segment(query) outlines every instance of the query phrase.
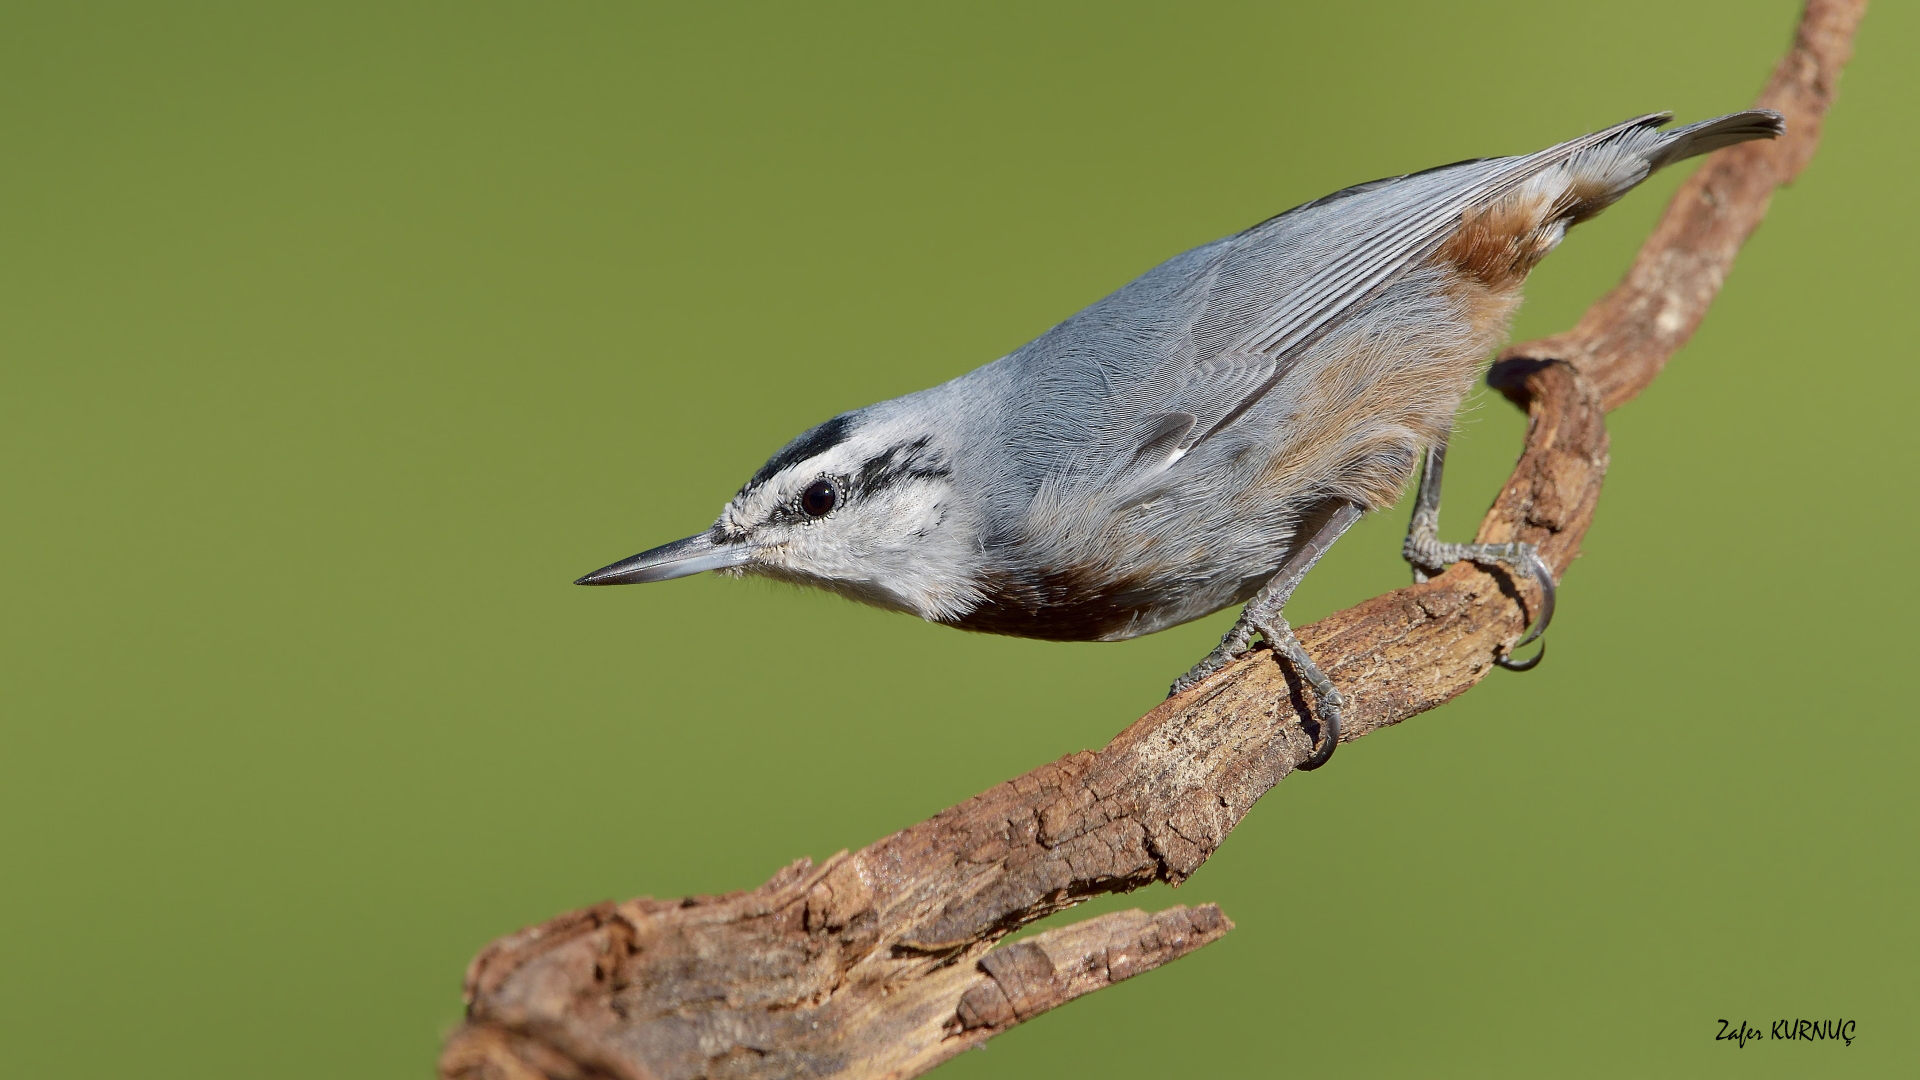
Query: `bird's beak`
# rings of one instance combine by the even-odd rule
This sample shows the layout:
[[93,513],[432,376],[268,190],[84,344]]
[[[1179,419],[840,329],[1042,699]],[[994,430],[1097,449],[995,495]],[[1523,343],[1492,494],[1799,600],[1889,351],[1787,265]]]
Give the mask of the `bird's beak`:
[[748,561],[751,550],[746,542],[716,542],[713,533],[709,532],[654,548],[597,570],[576,580],[576,585],[608,585],[657,582],[740,565]]

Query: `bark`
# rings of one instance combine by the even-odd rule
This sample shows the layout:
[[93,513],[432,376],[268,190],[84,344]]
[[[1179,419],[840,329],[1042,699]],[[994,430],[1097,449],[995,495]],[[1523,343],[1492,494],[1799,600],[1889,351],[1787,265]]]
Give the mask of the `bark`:
[[[994,948],[1011,931],[1095,895],[1187,879],[1261,796],[1309,756],[1315,728],[1303,685],[1264,648],[1138,720],[1099,751],[1078,753],[1036,769],[858,851],[815,865],[801,859],[755,891],[666,901],[644,898],[577,911],[493,942],[474,959],[466,978],[467,1019],[449,1038],[438,1068],[447,1080],[663,1080],[808,1076],[908,1078],[1062,1003],[1190,953],[1232,928],[1216,906],[1114,913]],[[1757,103],[1786,114],[1788,135],[1772,143],[1747,143],[1715,153],[1682,186],[1624,280],[1565,334],[1508,348],[1488,379],[1530,413],[1525,452],[1480,528],[1481,542],[1532,541],[1558,577],[1573,562],[1592,518],[1608,463],[1604,412],[1643,390],[1698,325],[1776,189],[1811,159],[1865,0],[1809,0],[1796,37]],[[1353,740],[1442,704],[1473,686],[1522,631],[1539,596],[1530,582],[1464,562],[1429,582],[1382,595],[1297,631],[1348,700],[1342,740]]]

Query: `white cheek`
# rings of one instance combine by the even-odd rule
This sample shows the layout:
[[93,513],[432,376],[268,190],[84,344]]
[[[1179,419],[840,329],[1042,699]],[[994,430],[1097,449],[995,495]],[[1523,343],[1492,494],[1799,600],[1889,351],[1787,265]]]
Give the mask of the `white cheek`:
[[933,531],[940,523],[943,516],[939,499],[931,493],[918,492],[912,497],[904,501],[897,511],[897,518],[902,527],[902,532],[915,536],[923,536]]

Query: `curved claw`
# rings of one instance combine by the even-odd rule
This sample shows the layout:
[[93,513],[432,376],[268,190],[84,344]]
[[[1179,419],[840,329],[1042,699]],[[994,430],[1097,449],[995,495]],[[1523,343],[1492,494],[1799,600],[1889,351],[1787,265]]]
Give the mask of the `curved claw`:
[[1319,700],[1319,717],[1320,735],[1310,756],[1296,767],[1299,771],[1312,771],[1326,764],[1336,749],[1340,732],[1340,708],[1344,703],[1343,698],[1336,691]]
[[1493,661],[1495,665],[1510,671],[1521,672],[1529,671],[1538,666],[1544,657],[1546,650],[1546,644],[1542,640],[1539,649],[1530,659],[1522,661],[1516,661],[1512,659],[1511,650],[1507,655],[1496,656]]
[[[1547,628],[1554,614],[1556,597],[1556,585],[1550,571],[1533,545],[1528,544],[1521,547],[1527,570],[1542,590],[1542,601],[1540,611],[1521,639],[1509,649],[1509,653],[1540,638]],[[1539,662],[1537,656],[1533,663]]]

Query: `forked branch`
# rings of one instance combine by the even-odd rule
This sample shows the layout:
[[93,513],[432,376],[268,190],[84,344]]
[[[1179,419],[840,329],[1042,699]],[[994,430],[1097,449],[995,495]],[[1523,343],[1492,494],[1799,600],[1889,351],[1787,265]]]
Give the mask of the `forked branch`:
[[[1232,928],[1216,906],[1109,914],[993,949],[1009,932],[1093,895],[1186,880],[1263,794],[1308,757],[1312,743],[1303,688],[1263,649],[1138,720],[1100,751],[1074,754],[993,788],[924,822],[817,866],[801,859],[752,892],[670,901],[640,899],[577,911],[494,942],[473,961],[466,980],[467,1021],[449,1037],[439,1068],[447,1080],[680,1080],[697,1077],[907,1078],[1061,1003],[1178,958]],[[1624,280],[1567,333],[1507,349],[1489,380],[1530,412],[1525,453],[1478,531],[1480,542],[1532,541],[1558,577],[1573,561],[1592,518],[1608,462],[1604,412],[1643,390],[1696,328],[1770,200],[1811,159],[1865,0],[1809,0],[1791,48],[1757,102],[1787,116],[1786,137],[1719,150],[1683,184]],[[1473,686],[1524,628],[1535,587],[1463,562],[1432,581],[1375,598],[1297,631],[1350,702],[1341,738],[1350,741],[1438,706]]]

